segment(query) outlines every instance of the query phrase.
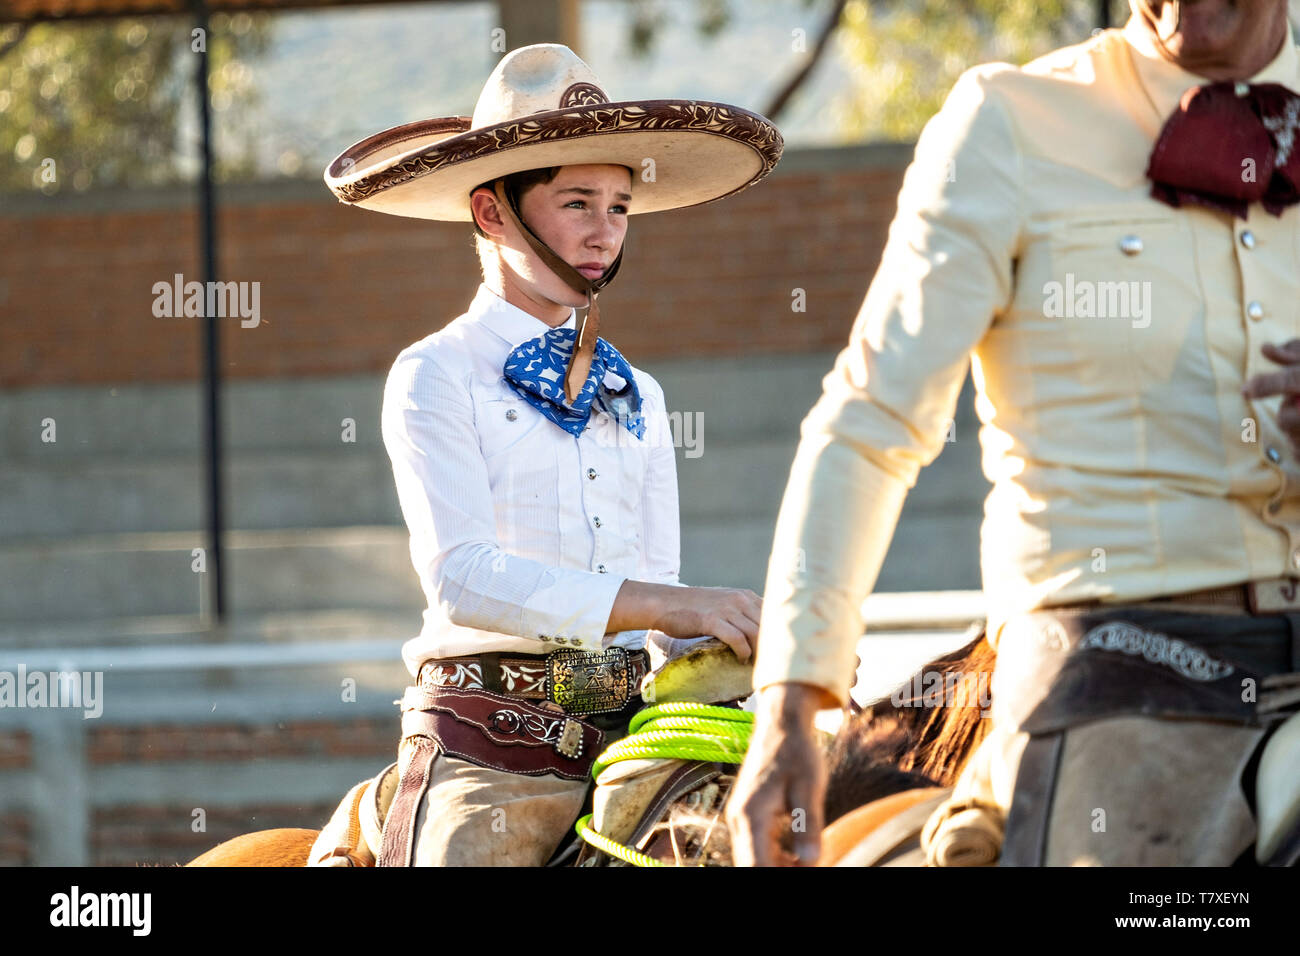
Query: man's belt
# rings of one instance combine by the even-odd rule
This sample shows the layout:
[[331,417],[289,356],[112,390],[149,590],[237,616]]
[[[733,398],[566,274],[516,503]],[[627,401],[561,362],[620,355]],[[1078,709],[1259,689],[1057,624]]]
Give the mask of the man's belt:
[[1300,612],[1300,578],[1276,578],[1249,582],[1242,584],[1162,596],[1129,602],[1113,602],[1087,601],[1067,606],[1104,608],[1108,606],[1153,605],[1171,604],[1212,607],[1254,614]]
[[648,655],[644,650],[629,651],[619,646],[587,653],[577,649],[561,649],[544,656],[489,654],[426,661],[420,668],[417,683],[426,690],[442,687],[487,691],[530,700],[547,700],[558,705],[567,713],[592,715],[622,710],[639,690],[642,678],[649,669]]

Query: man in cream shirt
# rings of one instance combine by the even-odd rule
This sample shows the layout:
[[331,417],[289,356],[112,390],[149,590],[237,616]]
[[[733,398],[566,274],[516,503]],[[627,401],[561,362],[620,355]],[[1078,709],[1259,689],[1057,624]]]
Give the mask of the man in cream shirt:
[[[1134,1],[1130,23],[1024,66],[986,65],[966,72],[922,135],[904,182],[882,263],[820,401],[808,415],[780,514],[766,587],[756,667],[760,699],[755,737],[729,810],[739,862],[776,863],[776,820],[803,807],[811,826],[794,840],[800,862],[817,859],[824,774],[810,736],[814,712],[846,701],[862,626],[859,608],[877,578],[906,494],[921,468],[938,456],[969,362],[974,376],[986,474],[994,486],[986,502],[981,551],[989,637],[1001,654],[994,686],[995,730],[958,786],[1007,808],[1026,736],[1017,725],[1049,689],[1036,655],[1048,644],[1077,645],[1079,620],[1030,614],[1040,608],[1095,604],[1115,608],[1200,592],[1172,609],[1231,603],[1247,581],[1276,597],[1300,566],[1300,473],[1294,353],[1275,346],[1300,336],[1300,210],[1290,204],[1276,215],[1254,202],[1245,217],[1186,200],[1178,207],[1153,198],[1147,163],[1166,123],[1191,88],[1222,80],[1300,89],[1300,67],[1283,0]],[[1188,619],[1127,615],[1141,635],[1189,637],[1213,665],[1235,659],[1255,674],[1298,670],[1290,616],[1243,609]],[[1037,862],[1229,862],[1251,842],[1249,810],[1243,802],[1220,825],[1232,836],[1210,852],[1173,838],[1164,854],[1129,838],[1090,840],[1086,821],[1052,821],[1054,842]],[[1197,771],[1197,750],[1222,745],[1226,767],[1258,744],[1260,729],[1200,723],[1180,742],[1170,787]],[[1261,122],[1274,134],[1271,161],[1282,171],[1300,127],[1291,104]],[[1099,723],[1113,752],[1140,746],[1141,731],[1116,718]],[[1199,826],[1195,799],[1174,829]],[[1246,158],[1241,178],[1271,172]],[[1207,808],[1228,798],[1206,795]]]

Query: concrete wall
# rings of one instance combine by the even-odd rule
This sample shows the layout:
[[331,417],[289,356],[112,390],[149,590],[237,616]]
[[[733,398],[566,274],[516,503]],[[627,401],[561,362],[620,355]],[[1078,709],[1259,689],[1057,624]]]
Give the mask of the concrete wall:
[[[202,589],[192,549],[204,547],[200,460],[195,445],[197,410],[193,386],[44,387],[9,396],[0,409],[8,445],[0,475],[0,581],[0,643],[24,645],[55,627],[71,639],[79,623],[89,641],[111,620],[198,615]],[[227,390],[229,567],[232,608],[241,616],[291,612],[331,613],[359,609],[405,617],[415,629],[422,604],[378,426],[382,379],[356,376],[343,379],[232,383]],[[757,357],[653,363],[651,370],[665,386],[670,409],[693,422],[692,442],[677,449],[682,519],[683,580],[696,584],[762,587],[772,532],[804,414],[816,399],[834,354],[816,353],[773,360]],[[979,505],[985,487],[979,474],[976,424],[966,395],[957,415],[954,441],[914,490],[880,584],[882,591],[976,587]],[[345,419],[354,419],[356,441],[343,441]],[[51,420],[56,441],[39,440]]]

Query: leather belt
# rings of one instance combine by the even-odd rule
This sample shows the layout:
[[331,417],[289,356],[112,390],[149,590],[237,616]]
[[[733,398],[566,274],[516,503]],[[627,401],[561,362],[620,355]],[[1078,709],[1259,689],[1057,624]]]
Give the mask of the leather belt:
[[1277,578],[1254,581],[1236,585],[1186,592],[1127,602],[1113,602],[1091,601],[1068,605],[1074,607],[1102,608],[1107,607],[1173,604],[1212,607],[1235,610],[1243,613],[1260,614],[1300,612],[1300,578]]
[[1143,600],[1144,604],[1164,604],[1168,603],[1225,607],[1245,610],[1250,607],[1246,584],[1199,590],[1172,595],[1166,595]]
[[598,714],[622,710],[640,690],[641,680],[650,668],[648,655],[644,650],[630,651],[618,646],[599,651],[587,652],[576,649],[561,649],[546,655],[485,654],[425,661],[419,669],[417,684],[425,690],[446,687],[493,692],[528,700],[548,700],[570,714]]

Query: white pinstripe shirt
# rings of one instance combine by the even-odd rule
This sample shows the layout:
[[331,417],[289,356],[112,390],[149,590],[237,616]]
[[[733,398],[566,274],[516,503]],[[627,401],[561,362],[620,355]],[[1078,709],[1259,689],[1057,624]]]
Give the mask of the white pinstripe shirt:
[[413,675],[425,659],[489,652],[546,653],[558,647],[643,646],[647,632],[604,633],[614,601],[624,579],[677,585],[680,559],[678,497],[673,445],[661,387],[648,373],[633,367],[647,425],[644,439],[638,439],[604,412],[594,412],[588,428],[577,438],[555,425],[513,391],[500,372],[511,349],[548,331],[550,327],[481,287],[465,314],[400,353],[388,376],[383,400],[382,429],[410,539],[410,554],[428,603],[420,635],[405,644],[402,657]]

